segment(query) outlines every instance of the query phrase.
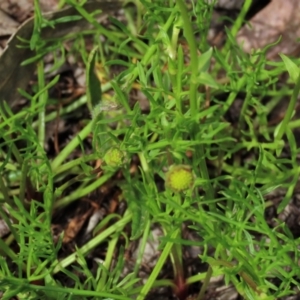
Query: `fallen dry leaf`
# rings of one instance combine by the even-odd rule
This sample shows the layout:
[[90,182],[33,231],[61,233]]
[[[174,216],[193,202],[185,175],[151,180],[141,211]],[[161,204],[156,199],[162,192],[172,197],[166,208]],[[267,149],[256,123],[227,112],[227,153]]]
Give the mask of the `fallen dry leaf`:
[[[19,37],[26,40],[30,39],[33,31],[34,19],[32,17],[26,21],[10,39],[0,58],[0,106],[4,99],[12,108],[20,98],[18,91],[18,88],[25,89],[29,81],[34,73],[35,67],[34,63],[24,66],[19,66],[23,61],[35,55],[35,52],[27,48],[19,48],[17,47],[20,43]],[[83,17],[82,19],[69,22],[56,24],[55,28],[47,27],[41,31],[41,36],[43,39],[52,38],[57,38],[62,37],[69,33],[79,32],[92,26]],[[89,12],[100,10],[104,13],[100,15],[100,20],[106,17],[107,13],[114,12],[123,4],[119,1],[96,1],[88,1],[84,7]],[[67,16],[79,14],[75,8],[71,7],[58,11],[45,14],[43,16],[49,20],[53,20]]]
[[253,49],[262,49],[268,45],[277,41],[281,36],[281,41],[276,46],[272,47],[266,52],[269,59],[277,57],[280,52],[289,55],[296,54],[300,48],[300,46],[297,40],[300,36],[300,0],[274,0],[252,18],[249,23],[242,28],[238,34],[237,39],[238,43],[242,45],[245,51],[249,52]]
[[80,214],[75,216],[68,224],[66,229],[65,230],[63,239],[63,243],[68,243],[72,241],[77,235],[86,221],[89,216],[90,218],[90,216],[94,210],[94,208],[90,208],[85,214],[81,215]]
[[27,18],[31,16],[33,11],[33,0],[4,0],[0,1],[0,9],[1,9],[16,20],[16,21],[20,23],[24,22]]
[[12,35],[16,30],[19,25],[19,23],[14,20],[5,12],[0,9],[0,37],[5,36]]

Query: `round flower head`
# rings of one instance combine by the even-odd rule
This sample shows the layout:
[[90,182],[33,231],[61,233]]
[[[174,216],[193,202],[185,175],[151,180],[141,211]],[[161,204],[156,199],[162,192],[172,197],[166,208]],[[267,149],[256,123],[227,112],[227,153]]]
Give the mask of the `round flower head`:
[[166,186],[175,192],[181,192],[186,190],[190,188],[194,182],[194,178],[193,173],[190,166],[186,165],[173,165],[167,173],[166,176],[166,180],[165,182]]
[[125,155],[123,151],[122,151],[116,147],[112,147],[105,153],[104,158],[105,163],[109,166],[113,167],[120,166],[124,163],[125,159]]

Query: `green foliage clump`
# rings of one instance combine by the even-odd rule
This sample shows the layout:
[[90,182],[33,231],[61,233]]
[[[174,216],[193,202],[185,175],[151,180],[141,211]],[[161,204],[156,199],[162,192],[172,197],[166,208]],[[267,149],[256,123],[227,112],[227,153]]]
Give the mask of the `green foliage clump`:
[[[174,287],[174,293],[183,294],[189,284],[196,283],[202,286],[197,299],[202,299],[212,277],[223,276],[227,285],[232,284],[243,299],[275,299],[293,294],[292,287],[300,288],[298,269],[299,238],[295,238],[284,221],[266,220],[266,210],[270,207],[280,213],[289,203],[298,184],[299,171],[299,149],[293,129],[300,127],[299,120],[293,119],[300,87],[299,60],[281,56],[283,61],[269,62],[266,58],[266,49],[247,54],[236,44],[235,39],[251,1],[246,0],[240,15],[232,28],[226,30],[227,44],[221,49],[209,47],[207,40],[213,8],[211,1],[164,1],[134,1],[125,7],[122,21],[111,16],[107,26],[100,25],[95,18],[99,10],[85,11],[84,1],[67,0],[68,4],[75,7],[79,15],[55,19],[56,25],[45,21],[35,0],[35,27],[31,45],[39,45],[35,57],[25,61],[25,65],[37,60],[37,82],[31,94],[21,90],[22,95],[29,100],[27,107],[14,114],[7,104],[0,105],[0,215],[9,227],[11,234],[0,239],[0,291],[7,289],[4,300],[17,296],[21,299],[99,299],[144,300],[150,291],[158,287]],[[89,240],[62,259],[57,254],[63,250],[61,235],[52,240],[52,215],[73,202],[98,195],[104,183],[118,191],[114,204],[120,200],[120,210],[110,211],[96,225]],[[58,83],[59,75],[47,82],[69,57],[71,62],[76,55],[80,64],[86,66],[86,94],[66,105],[59,99],[52,99],[47,91]],[[59,149],[51,158],[43,147],[47,144],[47,125],[58,120],[69,121],[75,118],[79,129],[68,141],[57,145]],[[71,33],[65,37],[44,39],[38,34],[44,28],[85,19],[94,27],[79,34]],[[183,246],[199,249],[199,260],[210,267],[202,273],[185,274]],[[145,284],[140,284],[145,278],[139,277],[148,248],[154,248],[155,266],[150,267]],[[279,124],[270,121],[281,100],[290,98],[286,112]],[[138,246],[132,257],[135,261],[134,269],[125,274],[124,269],[129,269],[125,255],[137,239]],[[265,197],[279,188],[285,192],[278,207]],[[168,261],[172,262],[174,274],[168,279],[159,279]],[[42,57],[48,53],[53,54],[54,62],[51,71],[45,70]],[[57,274],[65,276],[73,282],[72,288],[62,287]],[[278,83],[278,79],[287,69],[292,80],[286,84]],[[96,271],[90,269],[87,257],[101,252],[101,259],[93,257]],[[31,42],[20,39],[20,47],[29,47]],[[159,238],[154,237],[153,228],[162,231]],[[148,247],[148,243],[156,239],[158,247]],[[92,51],[87,51],[87,40],[93,43]],[[103,166],[95,167],[100,160],[104,161]],[[44,285],[33,284],[44,279]],[[10,265],[15,265],[15,271],[10,269]],[[124,165],[130,161],[130,168]],[[196,236],[194,240],[185,237]]]

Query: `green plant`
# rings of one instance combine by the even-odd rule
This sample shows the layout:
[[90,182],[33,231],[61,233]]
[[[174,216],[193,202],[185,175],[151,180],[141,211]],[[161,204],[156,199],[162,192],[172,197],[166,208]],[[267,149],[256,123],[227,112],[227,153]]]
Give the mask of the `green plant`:
[[[133,6],[125,6],[126,25],[111,15],[108,28],[98,24],[93,15],[75,0],[69,0],[82,17],[95,27],[80,34],[45,40],[39,36],[39,28],[50,25],[41,16],[37,0],[35,4],[36,21],[32,38],[21,45],[36,49],[36,55],[24,64],[37,60],[37,83],[31,93],[20,91],[29,101],[29,106],[14,114],[6,104],[0,111],[0,199],[1,203],[0,214],[12,231],[8,237],[0,239],[0,291],[4,291],[3,300],[17,295],[20,299],[89,299],[143,299],[157,287],[171,287],[179,299],[186,299],[191,284],[199,283],[198,299],[203,299],[211,278],[223,274],[226,285],[232,284],[244,299],[276,299],[293,293],[292,287],[299,288],[298,259],[298,238],[294,237],[287,225],[278,220],[275,227],[269,225],[265,216],[266,209],[274,204],[264,198],[278,188],[286,188],[286,193],[277,209],[279,213],[286,207],[296,187],[299,175],[297,156],[299,151],[292,129],[299,125],[297,120],[292,120],[299,88],[299,61],[282,56],[283,62],[268,62],[265,55],[265,49],[247,55],[236,44],[234,37],[246,14],[250,1],[246,1],[242,11],[232,29],[227,31],[227,42],[223,49],[210,49],[206,39],[212,14],[213,5],[201,0],[187,4],[183,1],[133,1]],[[64,241],[61,235],[53,242],[51,227],[53,214],[83,198],[94,196],[105,183],[121,190],[118,200],[126,203],[125,213],[113,212],[104,216],[95,227],[91,239],[62,259],[58,259]],[[61,58],[51,69],[56,70],[69,56],[76,55],[86,67],[87,95],[62,108],[58,100],[49,97],[49,91],[59,80],[58,75],[48,82],[42,58],[48,52]],[[64,120],[73,115],[82,127],[52,158],[45,150],[46,136],[46,123],[55,120],[58,114]],[[154,267],[144,279],[139,275],[148,241],[154,226],[161,228],[163,235],[159,240],[159,256]],[[207,272],[190,274],[185,268],[184,248],[199,247],[199,260],[208,265]],[[286,116],[275,128],[267,120],[282,97],[291,97]],[[97,271],[92,273],[87,263],[88,255],[101,246],[105,248],[105,256],[102,262],[96,257]],[[125,273],[123,269],[130,268],[124,258],[129,246],[138,240],[139,244],[135,257],[135,266]],[[240,114],[235,121],[229,122],[228,112],[239,96],[243,98]],[[278,76],[287,70],[290,74],[295,87],[289,84],[277,85]],[[173,267],[173,275],[165,279],[159,277],[170,261]],[[132,91],[146,100],[147,106],[144,110],[131,96]],[[72,281],[72,286],[64,286],[57,275],[64,275]],[[185,239],[185,231],[192,232],[198,236],[196,240]],[[83,106],[93,118],[80,119]],[[122,66],[117,75],[109,76],[111,67]],[[92,36],[92,50],[88,53],[86,36]],[[64,42],[72,40],[72,46],[66,51]],[[49,111],[54,102],[58,111]],[[287,154],[284,158],[281,154],[285,146]],[[104,43],[100,42],[99,35],[106,38]],[[99,159],[107,164],[100,165],[96,163]],[[100,82],[102,75],[108,82]]]

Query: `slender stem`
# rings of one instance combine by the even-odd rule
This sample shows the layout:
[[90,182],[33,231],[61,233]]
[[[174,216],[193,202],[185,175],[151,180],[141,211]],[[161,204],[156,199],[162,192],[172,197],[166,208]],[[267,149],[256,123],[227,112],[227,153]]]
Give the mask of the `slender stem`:
[[190,83],[190,103],[191,117],[195,117],[198,111],[197,106],[197,91],[198,85],[197,81],[198,69],[198,63],[197,48],[195,38],[193,32],[192,24],[189,17],[186,7],[185,3],[181,0],[176,0],[176,2],[180,10],[181,16],[183,20],[183,22],[184,34],[189,45],[190,53],[191,76]]
[[238,81],[235,90],[230,93],[223,106],[222,110],[223,116],[227,112],[232,105],[234,101],[235,101],[238,94],[242,89],[247,82],[247,74],[245,74],[245,75],[238,79]]
[[[184,295],[186,290],[184,272],[182,260],[182,245],[178,243],[175,243],[172,248],[171,251],[171,257],[173,265],[174,274],[176,289],[176,293],[179,298],[181,298],[182,292]],[[177,205],[182,206],[182,197],[179,193],[175,199],[174,200],[179,204]],[[181,228],[181,224],[180,223],[177,235],[174,239],[181,239],[182,232]],[[174,218],[180,218],[180,215],[175,215],[176,217]]]
[[[79,250],[82,255],[86,255],[88,253],[98,245],[102,242],[103,242],[110,236],[116,232],[118,232],[122,230],[126,224],[130,222],[132,218],[132,214],[127,210],[124,215],[122,219],[116,222],[116,223],[109,227],[91,240],[84,245]],[[76,252],[72,253],[72,254],[60,261],[56,260],[52,265],[53,267],[55,266],[54,270],[53,270],[52,274],[54,274],[67,267],[71,264],[77,259],[78,255]]]
[[[9,257],[15,262],[19,261],[18,260],[18,258],[17,253],[16,255],[12,249],[11,251],[11,249],[0,237],[0,254],[4,256],[5,256],[5,255]],[[24,270],[25,265],[23,263],[22,266]]]
[[285,132],[289,122],[291,119],[295,108],[297,103],[297,99],[300,91],[300,74],[299,74],[293,93],[291,97],[291,100],[288,107],[283,120],[281,124],[280,125],[278,132],[275,138],[275,141],[277,141],[281,140],[282,137]]
[[26,157],[23,162],[22,167],[21,173],[22,175],[20,183],[19,198],[22,203],[25,204],[25,193],[27,181],[28,165],[28,160]]
[[[112,261],[114,256],[114,252],[116,248],[117,243],[119,239],[119,235],[115,235],[109,242],[108,244],[107,253],[105,260],[102,265],[105,270],[109,271],[111,267]],[[101,272],[101,276],[99,276],[100,278],[97,284],[97,289],[95,290],[99,291],[103,290],[107,281],[107,279],[109,272],[104,272]]]
[[72,140],[59,154],[53,161],[51,165],[53,170],[55,171],[69,155],[80,143],[80,141],[84,139],[91,131],[92,127],[92,122],[89,122],[79,133],[77,137]]
[[245,121],[245,117],[247,110],[248,106],[249,107],[252,96],[252,94],[253,93],[249,92],[253,90],[253,86],[247,88],[246,96],[243,102],[242,108],[240,113],[239,122],[239,127],[242,131],[244,129]]
[[[183,21],[183,24],[185,36],[189,45],[190,53],[191,74],[190,87],[190,109],[192,118],[196,119],[195,118],[198,112],[197,105],[197,90],[198,86],[197,82],[198,68],[198,60],[196,43],[194,34],[193,33],[192,25],[187,11],[186,6],[182,0],[175,0],[180,10]],[[200,171],[203,178],[207,180],[206,197],[209,200],[213,200],[214,196],[213,188],[209,182],[209,177],[205,159],[203,145],[199,145],[197,148],[197,152],[199,153],[201,159],[199,164],[200,166]]]
[[[24,292],[24,290],[29,290],[37,292],[41,291],[42,292],[61,294],[63,295],[66,294],[71,296],[68,299],[74,298],[74,295],[82,297],[79,298],[83,299],[87,297],[92,297],[93,299],[106,298],[104,299],[128,300],[133,299],[123,295],[118,295],[112,292],[100,292],[75,288],[71,288],[47,285],[38,285],[30,284],[29,281],[25,280],[21,276],[21,278],[8,277],[10,278],[3,280],[3,284],[8,282],[12,285],[18,287],[18,288],[12,291],[11,296],[5,299],[10,299],[17,294]],[[5,296],[8,296],[8,293],[5,293]]]
[[[153,285],[166,260],[169,255],[173,245],[173,242],[167,242],[155,266],[146,283],[141,290],[136,300],[141,300],[145,299],[145,298]],[[178,235],[179,229],[175,231],[174,231],[172,235],[171,234],[171,239],[174,239]]]
[[244,3],[240,13],[233,26],[231,30],[231,34],[232,34],[234,38],[236,36],[239,30],[243,24],[243,23],[245,19],[246,15],[248,12],[251,6],[252,2],[252,0],[246,0]]
[[81,188],[69,195],[62,198],[56,202],[55,201],[54,208],[62,207],[67,205],[79,198],[85,196],[90,193],[92,192],[102,185],[109,179],[111,178],[114,173],[108,172],[107,173],[103,175],[98,179],[92,182],[91,184],[84,188]]
[[211,277],[213,273],[212,267],[210,265],[207,272],[207,273],[200,291],[196,299],[196,300],[200,300],[204,299],[204,295],[207,288],[209,284]]
[[[1,175],[0,178],[0,189],[5,202],[7,203],[12,207],[14,206],[14,202],[11,199],[9,195],[7,186],[6,186],[2,177]],[[2,203],[2,200],[1,201]]]
[[[45,134],[45,109],[48,96],[48,94],[47,90],[44,90],[44,92],[40,94],[39,99],[39,103],[41,106],[40,111],[38,115],[38,137],[39,143],[42,149],[44,148]],[[44,64],[43,60],[42,60],[38,62],[38,71],[37,69],[38,77],[38,85],[39,91],[43,90],[45,86]]]
[[134,271],[132,272],[136,275],[133,277],[137,278],[138,277],[138,273],[140,266],[141,266],[144,254],[147,243],[148,238],[150,230],[151,223],[149,219],[146,223],[146,224],[143,235],[141,239],[138,253],[137,258],[135,264]]
[[85,155],[71,161],[67,162],[64,164],[59,166],[56,170],[55,176],[56,175],[57,177],[57,175],[75,167],[82,164],[82,163],[89,162],[98,158],[98,155],[95,153],[89,155]]

